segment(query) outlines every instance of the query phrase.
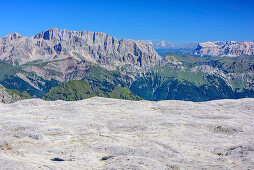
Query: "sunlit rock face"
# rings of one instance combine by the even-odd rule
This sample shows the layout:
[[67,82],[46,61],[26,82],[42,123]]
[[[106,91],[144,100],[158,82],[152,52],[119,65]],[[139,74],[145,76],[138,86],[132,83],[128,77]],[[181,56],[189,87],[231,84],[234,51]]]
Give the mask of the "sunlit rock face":
[[214,42],[207,41],[209,42],[200,43],[195,51],[195,54],[203,56],[203,55],[214,56],[226,56],[233,57],[245,55],[254,55],[254,42],[249,42],[245,41],[241,42],[234,41],[222,42],[218,41]]
[[59,101],[49,102],[38,99],[24,100],[11,104],[0,104],[0,161],[1,169],[99,169],[224,169],[254,169],[253,159],[254,151],[254,125],[254,99],[226,100],[218,100],[200,103],[180,101],[162,101],[158,102],[144,101],[130,101],[95,97],[81,101],[69,102]]

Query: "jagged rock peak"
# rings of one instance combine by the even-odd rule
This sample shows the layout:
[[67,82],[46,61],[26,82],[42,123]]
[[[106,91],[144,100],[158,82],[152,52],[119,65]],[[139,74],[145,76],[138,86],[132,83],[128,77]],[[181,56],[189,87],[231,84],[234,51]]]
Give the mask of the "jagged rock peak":
[[12,33],[4,37],[5,40],[12,40],[22,38],[22,37],[19,33],[15,32],[13,33]]

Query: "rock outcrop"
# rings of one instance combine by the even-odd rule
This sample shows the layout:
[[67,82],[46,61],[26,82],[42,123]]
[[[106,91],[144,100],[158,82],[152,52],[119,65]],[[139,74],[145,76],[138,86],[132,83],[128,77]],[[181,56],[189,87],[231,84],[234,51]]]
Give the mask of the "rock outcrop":
[[200,43],[195,51],[195,54],[198,55],[205,56],[203,55],[212,56],[226,56],[233,57],[245,55],[254,55],[254,42],[249,42],[245,41],[241,42],[233,41],[224,42],[216,41],[218,42],[213,42],[207,41],[209,42]]
[[97,97],[80,101],[70,102],[59,101],[49,102],[37,99],[25,100],[10,104],[0,104],[0,161],[1,169],[143,169],[156,169],[160,170],[169,169],[254,169],[254,137],[253,133],[254,129],[253,123],[254,119],[254,99],[226,100],[219,100],[207,102],[162,101],[158,102],[144,101],[131,101],[101,98]]
[[13,103],[15,101],[23,99],[18,95],[13,93],[12,94],[8,93],[6,88],[4,86],[0,85],[0,103]]
[[78,31],[73,31],[61,30],[54,28],[44,31],[30,38],[20,36],[17,32],[0,39],[0,59],[11,63],[20,65],[29,62],[37,60],[48,61],[64,59],[70,57],[80,60],[85,60],[94,63],[105,65],[115,65],[113,66],[128,64],[132,64],[139,67],[144,67],[156,64],[160,61],[160,56],[155,52],[153,48],[144,41],[136,41],[123,39],[119,40],[104,33],[100,32]]

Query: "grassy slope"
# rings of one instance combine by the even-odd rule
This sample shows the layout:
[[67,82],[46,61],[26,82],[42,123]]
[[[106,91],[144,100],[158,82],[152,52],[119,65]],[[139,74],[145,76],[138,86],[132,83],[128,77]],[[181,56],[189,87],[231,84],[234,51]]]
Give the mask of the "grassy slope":
[[112,91],[108,93],[109,97],[112,98],[120,99],[129,100],[142,100],[142,98],[140,96],[133,94],[129,88],[125,87],[116,86]]
[[7,89],[6,91],[9,95],[14,96],[16,95],[21,97],[23,99],[30,99],[31,97],[31,95],[26,91],[21,92],[21,93],[18,91],[14,89]]
[[83,79],[87,80],[90,83],[93,88],[96,87],[106,92],[108,92],[112,91],[115,86],[119,85],[124,87],[125,86],[129,86],[131,81],[131,77],[130,79],[129,75],[123,75],[119,69],[113,70],[111,71],[94,64],[90,64],[89,67],[89,75]]
[[133,94],[128,88],[116,87],[110,92],[105,92],[96,87],[91,89],[91,85],[86,81],[77,80],[73,80],[66,83],[63,83],[58,86],[53,88],[47,93],[43,97],[44,100],[62,100],[71,101],[80,100],[96,96],[102,97],[106,97],[122,99],[129,100],[139,100],[143,99],[138,96]]
[[188,78],[188,74],[182,73],[179,71],[178,75],[180,75],[179,77],[175,77],[168,74],[164,74],[160,72],[151,72],[138,79],[132,84],[131,89],[133,93],[138,95],[148,100],[164,100],[175,99],[180,100],[201,101],[212,100],[216,99],[229,98],[235,98],[233,90],[227,85],[225,81],[218,77],[214,76],[204,76],[197,74],[196,76],[192,76],[194,79]]

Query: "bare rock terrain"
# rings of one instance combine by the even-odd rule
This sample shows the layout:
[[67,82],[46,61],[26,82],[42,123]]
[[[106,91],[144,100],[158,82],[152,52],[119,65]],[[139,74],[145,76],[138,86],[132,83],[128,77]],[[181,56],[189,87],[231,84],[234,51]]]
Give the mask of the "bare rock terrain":
[[162,101],[158,102],[144,101],[129,101],[94,97],[86,100],[72,102],[58,101],[49,102],[38,99],[23,100],[12,104],[0,104],[0,161],[1,169],[254,169],[254,99],[226,100],[221,100],[197,103],[181,101]]

